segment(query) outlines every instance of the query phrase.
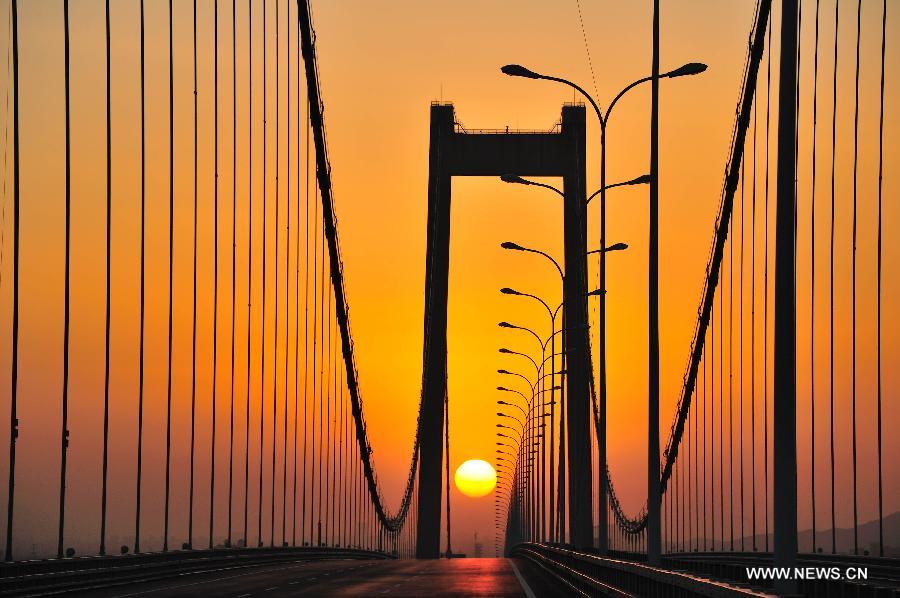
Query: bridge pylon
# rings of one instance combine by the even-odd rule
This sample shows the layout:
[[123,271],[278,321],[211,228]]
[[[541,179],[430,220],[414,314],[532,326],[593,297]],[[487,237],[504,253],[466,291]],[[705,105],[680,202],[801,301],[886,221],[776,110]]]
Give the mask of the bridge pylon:
[[569,526],[572,542],[576,547],[587,548],[593,545],[593,529],[591,508],[590,403],[589,385],[590,365],[588,341],[585,150],[585,108],[581,105],[567,105],[562,108],[561,127],[545,132],[504,130],[468,131],[456,124],[453,106],[449,104],[432,104],[431,111],[429,163],[423,366],[423,388],[419,450],[418,518],[416,558],[438,558],[440,554],[441,491],[443,447],[443,404],[446,392],[447,370],[447,301],[450,254],[451,180],[453,176],[498,176],[506,174],[543,177],[562,177],[564,190],[563,225],[566,264],[564,294],[566,321],[567,383],[568,473]]

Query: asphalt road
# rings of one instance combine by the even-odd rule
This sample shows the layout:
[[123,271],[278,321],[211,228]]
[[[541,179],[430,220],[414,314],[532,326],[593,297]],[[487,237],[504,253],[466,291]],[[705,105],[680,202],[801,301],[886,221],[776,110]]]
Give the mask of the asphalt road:
[[117,598],[140,597],[164,598],[210,596],[229,598],[274,598],[286,596],[310,596],[325,597],[358,596],[437,597],[472,596],[529,598],[563,596],[545,574],[526,561],[506,559],[456,559],[419,561],[410,560],[392,561],[370,561],[348,560],[301,562],[246,568],[238,568],[181,575],[170,579],[79,593],[74,595]]

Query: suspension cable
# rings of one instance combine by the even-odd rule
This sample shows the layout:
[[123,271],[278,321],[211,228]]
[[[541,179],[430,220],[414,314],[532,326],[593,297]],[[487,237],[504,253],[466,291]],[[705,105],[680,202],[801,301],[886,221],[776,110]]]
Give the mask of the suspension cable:
[[18,395],[19,311],[20,224],[20,173],[19,110],[20,106],[19,85],[18,32],[18,0],[11,0],[12,59],[13,93],[14,98],[13,131],[13,278],[12,322],[10,396],[10,423],[9,456],[5,558],[7,562],[13,561],[13,536],[16,456],[16,445],[18,434],[17,401]]
[[219,269],[219,158],[218,75],[219,70],[218,13],[218,0],[215,0],[213,6],[213,101],[214,105],[213,116],[213,155],[213,254],[214,261],[213,296],[212,365],[211,404],[210,465],[209,514],[209,549],[213,548],[216,454],[218,366],[218,303]]
[[857,359],[856,355],[857,339],[857,248],[858,177],[859,113],[860,69],[861,13],[862,0],[857,0],[856,60],[855,65],[854,137],[853,156],[853,192],[852,241],[852,274],[851,325],[852,329],[851,356],[851,398],[852,420],[852,478],[853,490],[853,548],[854,554],[859,554],[858,535],[858,500],[857,477],[857,394],[856,390],[857,368]]
[[140,236],[141,240],[140,265],[140,327],[139,350],[139,386],[137,443],[136,456],[136,483],[135,536],[134,553],[140,553],[141,494],[142,486],[142,461],[144,394],[145,313],[146,261],[146,120],[145,67],[145,1],[141,0],[140,7],[140,75],[141,119],[141,214]]
[[816,182],[817,117],[818,113],[817,91],[818,79],[819,35],[819,22],[820,0],[816,0],[816,17],[814,40],[813,93],[811,190],[810,219],[811,232],[810,243],[810,382],[810,465],[812,552],[816,553],[816,538],[817,528],[816,524],[815,443],[815,332],[815,274],[816,260],[815,241],[816,221],[815,216]]
[[883,181],[884,127],[885,66],[887,7],[887,0],[883,0],[881,47],[879,133],[878,205],[877,258],[877,283],[876,330],[877,406],[877,444],[878,478],[879,548],[879,556],[884,557],[883,508],[882,447],[882,386],[881,353],[882,343],[881,336],[882,328],[881,324],[882,306],[882,215]]
[[236,307],[236,263],[237,241],[236,235],[237,213],[237,46],[236,0],[232,0],[232,124],[232,241],[231,245],[232,261],[231,281],[232,285],[231,310],[231,345],[230,368],[229,419],[229,464],[228,487],[227,530],[227,546],[232,547],[233,525],[232,519],[233,505],[234,446],[234,439],[235,351]]
[[192,358],[191,381],[191,423],[188,510],[188,535],[187,544],[189,548],[193,546],[194,483],[196,427],[196,355],[197,323],[197,248],[198,194],[198,119],[197,34],[197,1],[193,0],[193,35],[193,182],[193,234],[192,243],[193,265],[192,310]]
[[830,365],[829,369],[830,385],[830,453],[831,519],[832,553],[836,554],[836,535],[835,464],[834,405],[834,284],[835,256],[835,186],[836,142],[837,90],[838,71],[839,27],[840,0],[835,0],[833,63],[832,96],[831,157],[831,208],[830,217],[830,276],[829,280],[830,292],[829,312],[830,310],[829,341]]
[[102,473],[100,538],[99,555],[105,555],[107,520],[108,472],[109,427],[110,349],[111,297],[111,211],[112,207],[111,102],[111,55],[110,32],[110,1],[106,0],[104,13],[106,85],[105,107],[106,115],[106,253],[105,343],[104,354],[104,389],[103,422]]
[[69,431],[68,422],[69,370],[70,352],[70,307],[71,285],[71,113],[70,104],[71,94],[70,71],[70,35],[69,2],[64,0],[63,4],[64,36],[64,68],[65,136],[65,226],[64,303],[63,360],[61,414],[61,436],[60,443],[61,459],[59,489],[58,535],[57,558],[63,558],[67,461]]

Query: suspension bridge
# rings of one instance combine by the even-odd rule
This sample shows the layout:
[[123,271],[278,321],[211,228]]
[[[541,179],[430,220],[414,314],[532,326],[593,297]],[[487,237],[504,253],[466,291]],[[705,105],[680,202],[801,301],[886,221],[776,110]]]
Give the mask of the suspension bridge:
[[[366,409],[384,408],[382,399],[364,401],[352,326],[333,182],[346,174],[329,159],[325,111],[310,0],[214,0],[211,19],[192,2],[135,2],[131,13],[107,0],[60,0],[51,11],[61,23],[63,117],[61,131],[22,126],[22,107],[48,91],[30,83],[19,52],[32,19],[52,18],[29,2],[8,0],[1,258],[5,429],[5,563],[0,564],[0,589],[7,595],[217,595],[296,594],[720,596],[779,595],[900,596],[900,490],[891,425],[897,418],[896,233],[896,119],[890,115],[897,51],[889,34],[896,6],[886,0],[758,0],[755,4],[716,213],[694,215],[710,222],[710,245],[675,412],[660,411],[659,250],[658,86],[667,79],[702,75],[703,63],[660,70],[658,1],[654,10],[652,71],[603,105],[576,83],[515,64],[501,69],[519,85],[567,85],[581,98],[561,108],[556,126],[546,131],[466,129],[450,103],[433,103],[430,112],[421,394],[408,467],[396,505],[386,500],[367,425]],[[556,193],[562,200],[563,259],[511,241],[501,247],[552,263],[559,275],[560,306],[509,287],[500,292],[542,302],[552,328],[549,337],[505,320],[500,328],[523,330],[538,338],[540,354],[500,349],[535,365],[529,375],[499,368],[495,559],[452,558],[448,340],[452,179],[496,176],[528,193]],[[606,193],[624,184],[650,189],[648,359],[647,502],[637,511],[620,501],[608,462],[608,423],[606,256],[627,246],[607,243]],[[652,88],[649,172],[622,183],[606,181],[606,124],[619,98],[641,84]],[[91,167],[73,147],[86,147],[72,116],[72,92],[79,84],[101,88],[104,128],[89,132]],[[41,145],[63,148],[61,200],[36,211],[35,153]],[[42,218],[63,223],[63,293],[49,290],[35,249],[50,242]],[[127,60],[134,75],[127,142],[116,137],[114,60]],[[90,81],[77,81],[78,44],[90,36],[103,48]],[[87,177],[103,183],[89,216],[73,189]],[[69,5],[92,5],[103,27],[78,30]],[[191,15],[188,52],[175,52],[175,10]],[[588,161],[588,121],[600,123],[600,165]],[[600,201],[599,249],[590,249],[588,204]],[[113,37],[134,36],[137,54],[117,58]],[[79,262],[98,265],[86,299]],[[177,119],[176,96],[191,96],[192,113]],[[588,173],[600,166],[600,189],[587,189]],[[53,538],[50,553],[36,551],[36,537]],[[197,68],[206,59],[213,64],[208,86]],[[596,289],[587,264],[599,258]]]

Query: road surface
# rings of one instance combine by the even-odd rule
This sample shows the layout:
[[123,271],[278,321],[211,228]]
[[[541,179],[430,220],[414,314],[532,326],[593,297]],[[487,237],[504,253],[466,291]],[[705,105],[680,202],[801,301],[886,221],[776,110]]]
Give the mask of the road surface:
[[509,597],[523,598],[563,596],[554,587],[552,580],[528,562],[517,559],[455,559],[451,560],[428,560],[374,561],[344,560],[301,562],[242,568],[233,568],[181,575],[169,579],[80,593],[75,596],[94,596],[114,598],[138,597],[163,598],[210,596],[229,598],[274,598],[292,596],[340,597],[345,596],[378,596],[420,598],[464,596]]

